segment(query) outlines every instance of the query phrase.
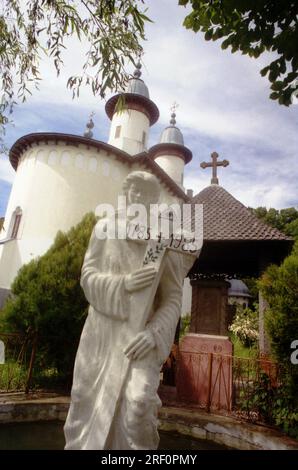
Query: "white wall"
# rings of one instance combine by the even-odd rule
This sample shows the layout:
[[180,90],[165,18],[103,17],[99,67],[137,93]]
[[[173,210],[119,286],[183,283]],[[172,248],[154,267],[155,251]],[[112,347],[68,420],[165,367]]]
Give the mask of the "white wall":
[[[75,146],[58,143],[49,144],[41,143],[24,152],[19,165],[11,193],[5,217],[5,227],[9,226],[13,213],[17,206],[21,207],[23,213],[17,239],[0,245],[0,287],[9,288],[20,267],[35,257],[43,254],[53,242],[58,230],[66,231],[78,223],[87,212],[94,211],[98,204],[103,202],[112,204],[116,206],[118,194],[122,194],[122,183],[127,174],[136,169],[149,170],[136,164],[131,167],[115,158],[115,156],[103,150],[98,151],[88,148],[84,145]],[[169,192],[166,185],[162,184],[161,200],[167,203],[179,202],[178,198]],[[6,232],[0,232],[0,240],[6,238]]]
[[158,156],[155,160],[156,163],[175,181],[179,186],[183,188],[183,178],[184,166],[184,162],[181,158],[171,155],[165,155],[161,156]]
[[[125,151],[131,155],[137,154],[145,150],[147,147],[149,128],[149,119],[144,113],[134,110],[124,110],[123,112],[114,114],[111,125],[110,134],[108,143],[116,147]],[[121,126],[120,136],[116,139],[115,136],[117,126]],[[146,134],[145,146],[142,141],[144,131]]]

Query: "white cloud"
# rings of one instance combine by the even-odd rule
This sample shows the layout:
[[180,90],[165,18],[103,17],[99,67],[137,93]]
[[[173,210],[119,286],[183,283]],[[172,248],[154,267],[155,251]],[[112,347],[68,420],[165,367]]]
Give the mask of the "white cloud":
[[[143,77],[149,87],[151,97],[160,109],[160,125],[152,129],[151,134],[157,140],[160,128],[168,123],[171,103],[176,100],[180,105],[177,112],[177,124],[183,131],[186,145],[190,147],[194,156],[193,161],[186,170],[185,185],[199,192],[210,180],[210,175],[199,168],[199,162],[210,158],[210,153],[216,149],[222,158],[228,158],[231,164],[228,168],[220,171],[220,183],[244,204],[253,206],[264,205],[280,207],[298,199],[296,191],[298,175],[297,157],[298,139],[297,135],[298,107],[285,108],[269,99],[269,81],[259,75],[259,71],[270,59],[269,54],[256,60],[240,55],[221,50],[219,42],[206,42],[201,34],[196,34],[183,28],[182,21],[188,11],[169,0],[154,2],[148,0],[149,14],[155,22],[147,27],[147,41],[144,45],[145,51]],[[73,74],[78,74],[84,58],[84,44],[71,40],[64,58],[66,63],[58,80],[51,62],[43,61],[41,67],[43,78],[39,92],[34,93],[25,112],[17,114],[16,128],[10,131],[7,139],[13,142],[14,137],[28,132],[52,130],[53,116],[46,115],[50,106],[57,105],[57,113],[54,117],[57,129],[77,132],[86,121],[86,117],[91,110],[95,110],[95,131],[109,125],[104,109],[104,101],[92,95],[90,89],[82,89],[80,98],[72,100],[70,91],[66,89],[67,78]],[[4,174],[6,179],[12,181],[13,173],[7,161],[0,160],[0,172]],[[151,145],[155,143],[152,136]]]
[[268,183],[255,184],[248,190],[247,188],[233,187],[231,190],[234,196],[247,206],[253,207],[264,206],[268,208],[275,207],[273,208],[280,209],[289,206],[288,200],[292,200],[296,197],[297,201],[297,195],[294,191],[290,190],[286,182],[281,182],[271,187]]

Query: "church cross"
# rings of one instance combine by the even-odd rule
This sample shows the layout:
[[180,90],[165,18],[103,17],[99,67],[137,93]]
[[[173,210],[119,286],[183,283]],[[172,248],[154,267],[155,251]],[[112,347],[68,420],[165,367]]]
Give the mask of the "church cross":
[[225,167],[229,165],[229,161],[227,160],[219,161],[217,160],[219,155],[218,154],[217,152],[214,152],[211,154],[212,162],[208,163],[207,162],[203,162],[200,164],[201,168],[206,169],[204,168],[211,167],[212,169],[212,175],[211,184],[219,184],[219,181],[217,177],[217,167],[221,166]]
[[175,100],[170,109],[172,112],[172,113],[176,113],[176,111],[179,106],[179,105]]

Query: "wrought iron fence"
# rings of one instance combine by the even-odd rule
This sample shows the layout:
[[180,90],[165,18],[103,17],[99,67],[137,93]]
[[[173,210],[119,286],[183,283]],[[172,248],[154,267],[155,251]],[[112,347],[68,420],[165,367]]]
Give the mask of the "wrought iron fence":
[[255,420],[260,418],[260,395],[264,394],[264,400],[274,400],[274,391],[281,386],[284,374],[283,368],[275,362],[263,359],[244,358],[214,353],[180,351],[178,356],[176,378],[177,394],[179,401],[194,404],[209,411],[237,412],[242,417]]
[[0,393],[11,391],[24,391],[28,393],[31,383],[34,362],[36,350],[37,336],[35,332],[30,329],[26,334],[12,333],[4,333],[0,332],[0,348],[1,352],[0,357]]

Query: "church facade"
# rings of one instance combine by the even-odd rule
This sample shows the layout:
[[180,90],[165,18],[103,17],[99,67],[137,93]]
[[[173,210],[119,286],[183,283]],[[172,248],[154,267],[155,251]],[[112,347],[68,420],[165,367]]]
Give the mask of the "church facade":
[[134,75],[129,81],[124,95],[124,108],[118,108],[119,94],[112,97],[106,104],[106,112],[111,121],[110,133],[108,143],[92,139],[92,119],[88,124],[84,136],[56,133],[33,133],[20,138],[11,148],[9,157],[16,174],[9,200],[4,224],[0,233],[0,309],[9,293],[11,284],[21,266],[47,251],[59,230],[66,231],[78,223],[87,212],[94,211],[99,203],[117,204],[117,197],[121,193],[122,182],[128,173],[137,170],[151,171],[159,179],[162,189],[161,200],[169,204],[190,202],[183,187],[184,166],[192,159],[192,153],[184,144],[182,132],[176,126],[175,113],[172,114],[170,124],[162,133],[159,143],[148,149],[147,145],[150,128],[159,118],[158,108],[150,98],[147,86],[141,78],[141,67],[139,63]]

